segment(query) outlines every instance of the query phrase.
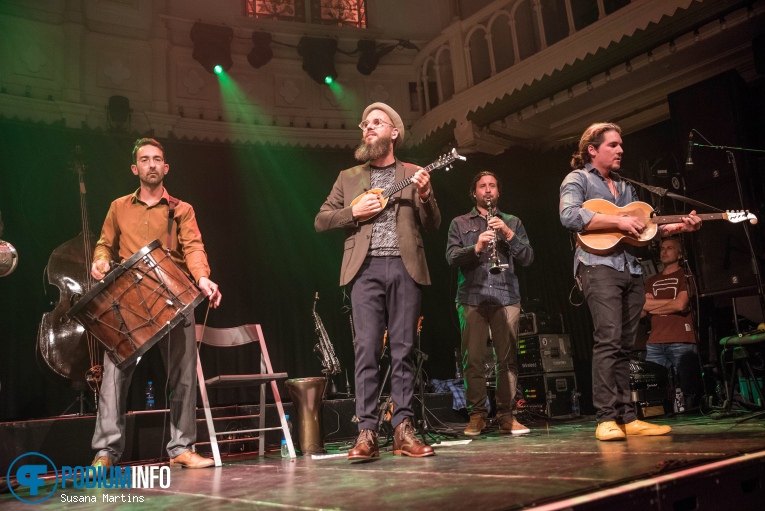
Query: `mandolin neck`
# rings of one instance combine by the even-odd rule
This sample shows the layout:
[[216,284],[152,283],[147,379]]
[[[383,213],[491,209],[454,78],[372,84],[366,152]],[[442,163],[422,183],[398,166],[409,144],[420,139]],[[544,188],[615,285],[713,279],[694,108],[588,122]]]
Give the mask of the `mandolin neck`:
[[[382,195],[386,199],[397,193],[402,190],[408,186],[412,183],[412,177],[409,177],[393,185],[384,191]],[[422,168],[426,171],[430,172],[436,168],[436,163],[432,163],[427,166]]]

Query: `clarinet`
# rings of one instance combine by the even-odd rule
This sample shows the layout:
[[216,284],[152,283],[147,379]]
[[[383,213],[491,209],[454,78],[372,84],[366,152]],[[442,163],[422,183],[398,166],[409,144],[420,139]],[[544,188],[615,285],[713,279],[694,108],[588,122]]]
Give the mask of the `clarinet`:
[[[502,264],[500,261],[497,247],[498,243],[496,230],[492,229],[494,233],[494,237],[490,244],[490,258],[491,266],[489,270],[490,274],[498,274],[505,271],[510,266],[507,264]],[[487,223],[495,216],[492,211],[491,199],[486,199],[487,211],[486,219]]]
[[341,372],[341,368],[333,347],[322,321],[316,311],[316,303],[320,297],[316,291],[313,307],[313,317],[315,324],[315,330],[318,337],[319,341],[314,348],[314,352],[322,359],[322,373],[328,376],[337,374]]

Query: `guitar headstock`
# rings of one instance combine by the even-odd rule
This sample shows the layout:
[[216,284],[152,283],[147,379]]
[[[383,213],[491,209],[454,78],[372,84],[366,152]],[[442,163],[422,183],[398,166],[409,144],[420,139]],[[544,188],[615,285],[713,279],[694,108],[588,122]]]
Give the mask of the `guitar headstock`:
[[756,216],[748,211],[742,211],[726,211],[726,216],[728,221],[732,223],[740,223],[748,220],[752,225],[758,224],[758,220]]
[[444,168],[448,171],[453,166],[449,165],[456,160],[460,160],[465,161],[466,159],[465,157],[458,154],[456,148],[452,148],[451,152],[441,155],[433,164],[434,169]]

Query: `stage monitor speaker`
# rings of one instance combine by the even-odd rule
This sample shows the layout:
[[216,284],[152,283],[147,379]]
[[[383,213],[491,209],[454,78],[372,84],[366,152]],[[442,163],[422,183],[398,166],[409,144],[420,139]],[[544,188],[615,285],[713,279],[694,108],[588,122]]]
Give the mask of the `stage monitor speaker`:
[[[753,147],[756,135],[756,109],[751,90],[736,71],[731,70],[668,95],[668,100],[679,162],[686,162],[688,158],[688,148],[689,134],[694,130],[692,142],[711,145],[737,147]],[[692,147],[692,166],[684,165],[682,170],[687,192],[712,187],[734,181],[733,170],[725,150],[702,147]],[[745,154],[737,153],[738,167],[743,178],[749,174],[753,163]]]

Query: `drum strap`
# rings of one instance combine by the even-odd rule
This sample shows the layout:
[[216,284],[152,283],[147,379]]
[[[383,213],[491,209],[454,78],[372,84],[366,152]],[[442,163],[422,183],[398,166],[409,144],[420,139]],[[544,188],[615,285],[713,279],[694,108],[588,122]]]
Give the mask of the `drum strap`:
[[172,243],[172,231],[174,220],[174,212],[176,207],[180,201],[174,197],[170,196],[168,202],[169,207],[168,212],[167,240],[166,246],[168,250],[172,250],[171,241]]

